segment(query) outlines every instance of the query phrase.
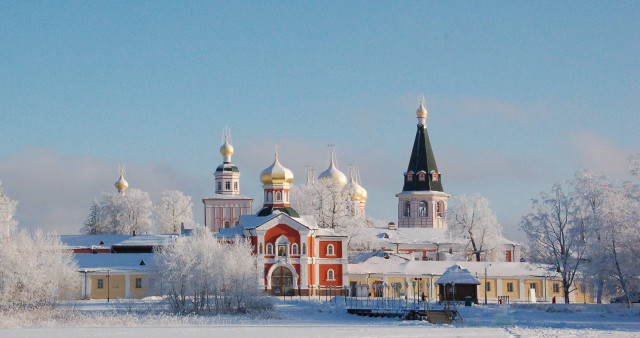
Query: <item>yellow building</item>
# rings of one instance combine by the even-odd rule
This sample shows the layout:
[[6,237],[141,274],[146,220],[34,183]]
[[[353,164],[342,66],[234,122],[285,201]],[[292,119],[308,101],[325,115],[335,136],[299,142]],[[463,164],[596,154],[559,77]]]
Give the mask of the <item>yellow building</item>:
[[79,271],[83,276],[81,299],[122,299],[141,298],[156,294],[153,284],[153,280],[157,273],[154,267],[154,254],[148,253],[141,254],[129,253],[127,254],[76,254],[75,258],[80,268]]
[[[349,264],[347,278],[350,294],[362,297],[370,296],[376,297],[376,285],[389,285],[385,290],[395,292],[401,297],[413,298],[421,296],[423,292],[428,300],[436,300],[441,298],[435,283],[447,268],[457,264],[462,268],[467,270],[480,281],[477,292],[479,302],[484,302],[485,296],[488,302],[496,303],[501,299],[506,302],[551,302],[555,295],[557,302],[564,302],[562,283],[559,275],[552,266],[520,262],[494,262],[416,261],[401,254],[383,253],[371,255],[357,264]],[[576,282],[574,290],[570,294],[570,301],[578,303],[593,303],[595,299],[589,294],[587,285],[581,282]],[[536,299],[530,298],[533,293]],[[389,294],[384,292],[385,297]]]

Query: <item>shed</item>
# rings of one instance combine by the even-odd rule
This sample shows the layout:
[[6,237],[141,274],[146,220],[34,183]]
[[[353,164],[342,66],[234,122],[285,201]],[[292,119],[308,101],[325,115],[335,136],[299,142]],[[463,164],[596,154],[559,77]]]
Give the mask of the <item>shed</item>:
[[463,269],[457,265],[453,265],[447,269],[435,284],[438,286],[439,293],[441,301],[453,300],[462,301],[468,296],[472,297],[474,302],[478,302],[477,295],[477,285],[481,284],[479,280],[472,275],[467,269]]

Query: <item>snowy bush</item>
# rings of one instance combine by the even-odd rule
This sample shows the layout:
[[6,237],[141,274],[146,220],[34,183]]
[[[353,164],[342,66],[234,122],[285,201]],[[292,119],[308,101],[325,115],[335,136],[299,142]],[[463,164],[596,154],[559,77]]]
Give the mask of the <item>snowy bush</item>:
[[134,231],[140,234],[150,232],[152,228],[151,216],[153,211],[153,206],[148,193],[142,191],[138,189],[128,189],[127,194],[113,193],[104,193],[102,200],[98,203],[94,202],[86,221],[81,230],[82,234],[132,234]]
[[198,229],[193,236],[180,238],[172,245],[165,247],[158,252],[158,265],[160,277],[160,282],[158,286],[166,296],[172,311],[181,314],[194,313],[201,314],[238,313],[258,311],[272,308],[272,303],[257,289],[256,274],[256,268],[250,245],[244,239],[236,238],[231,243],[221,243],[204,229]]

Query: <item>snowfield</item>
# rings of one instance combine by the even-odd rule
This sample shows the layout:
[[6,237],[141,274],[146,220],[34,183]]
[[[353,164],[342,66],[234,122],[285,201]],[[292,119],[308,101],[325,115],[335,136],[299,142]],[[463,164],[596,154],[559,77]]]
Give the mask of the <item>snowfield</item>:
[[494,305],[459,308],[464,323],[451,325],[436,325],[418,321],[410,321],[391,318],[377,318],[363,317],[347,314],[344,304],[340,301],[330,302],[315,300],[289,300],[275,299],[276,305],[272,312],[255,315],[223,315],[207,317],[189,316],[173,316],[153,311],[159,306],[156,299],[143,301],[125,302],[84,301],[66,304],[58,310],[41,313],[34,312],[0,313],[0,337],[146,337],[160,338],[167,337],[178,337],[182,338],[210,336],[215,337],[294,337],[304,335],[310,337],[419,337],[428,336],[491,337],[640,337],[640,306],[629,309],[617,304],[596,305],[590,304],[525,304],[500,306]]

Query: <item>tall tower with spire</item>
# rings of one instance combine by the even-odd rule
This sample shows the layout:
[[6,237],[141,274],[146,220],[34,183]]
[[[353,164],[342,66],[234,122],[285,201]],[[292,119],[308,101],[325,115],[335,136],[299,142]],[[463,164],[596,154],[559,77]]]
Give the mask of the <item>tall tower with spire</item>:
[[205,214],[205,227],[209,228],[212,232],[217,232],[222,228],[229,228],[238,224],[240,215],[251,214],[251,206],[253,199],[240,195],[240,172],[237,166],[231,163],[231,157],[234,152],[234,148],[231,144],[231,135],[229,129],[225,128],[223,135],[224,140],[219,152],[223,158],[223,163],[217,167],[214,175],[215,195],[203,199]]
[[413,147],[407,170],[404,174],[404,182],[402,192],[395,195],[398,199],[398,227],[447,228],[446,218],[447,202],[450,196],[444,192],[442,184],[442,176],[437,167],[427,130],[427,111],[424,104],[424,99],[421,99],[416,113],[418,121],[417,129]]

